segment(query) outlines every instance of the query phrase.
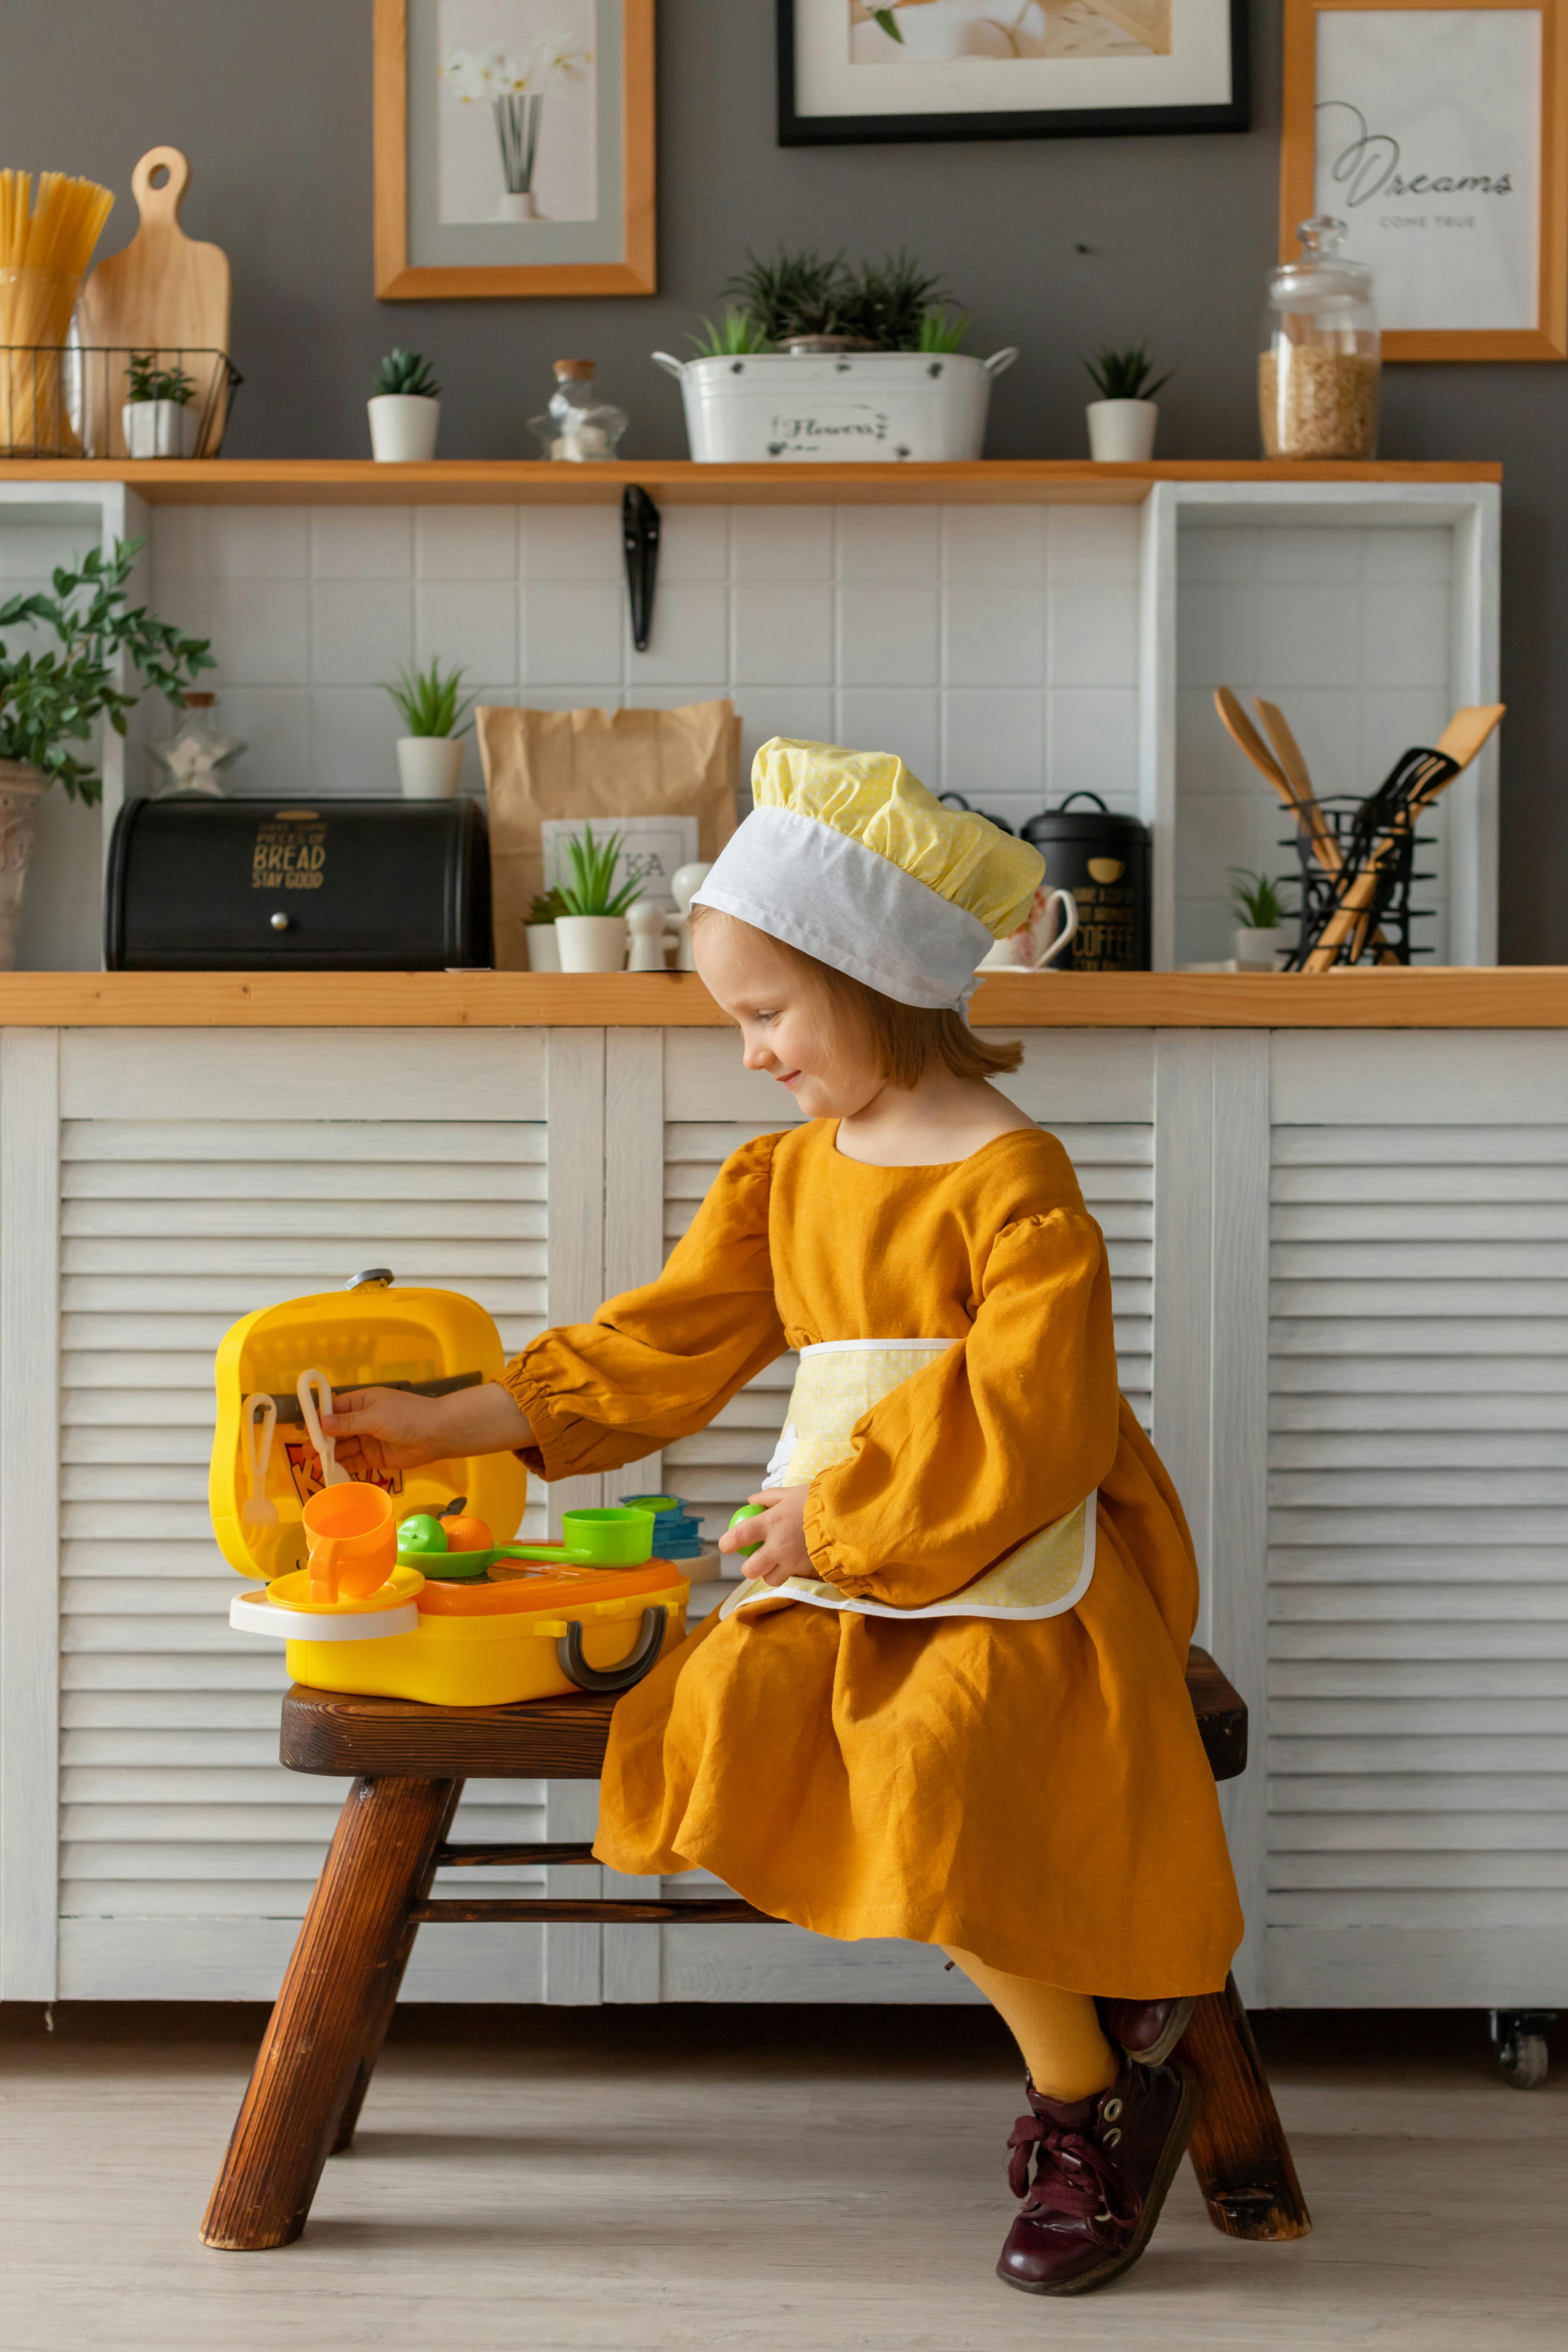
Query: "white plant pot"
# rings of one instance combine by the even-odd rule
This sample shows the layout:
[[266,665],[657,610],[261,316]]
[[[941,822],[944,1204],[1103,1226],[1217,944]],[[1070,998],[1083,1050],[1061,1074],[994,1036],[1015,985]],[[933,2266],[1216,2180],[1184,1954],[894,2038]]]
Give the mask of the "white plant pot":
[[566,972],[614,972],[625,969],[627,943],[627,925],[625,916],[560,916],[554,924],[562,971]]
[[187,458],[195,454],[200,429],[200,415],[193,404],[165,400],[126,402],[121,411],[127,454],[132,459]]
[[439,399],[410,394],[382,394],[371,398],[367,404],[374,458],[380,462],[415,462],[434,457],[440,411]]
[[1145,400],[1109,400],[1089,404],[1087,412],[1091,459],[1097,462],[1147,462],[1153,455],[1159,413],[1156,402]]
[[1279,956],[1289,951],[1292,942],[1292,928],[1287,924],[1268,928],[1239,926],[1233,931],[1233,954],[1237,962],[1244,967],[1259,970],[1275,970]]
[[440,800],[457,797],[463,762],[464,746],[461,738],[405,737],[397,740],[396,748],[403,797],[411,800]]
[[561,972],[562,967],[560,949],[554,922],[527,924],[525,933],[530,971],[534,972]]
[[696,462],[952,461],[982,457],[992,383],[1019,355],[1009,347],[983,361],[963,354],[904,352],[803,354],[770,353],[681,361],[663,352],[651,356],[680,383],[691,457]]
[[507,191],[502,194],[495,217],[497,222],[510,224],[533,222],[544,218],[538,209],[533,194],[529,191]]
[[19,923],[26,877],[36,841],[40,800],[47,782],[42,771],[25,763],[0,761],[0,971],[15,970]]

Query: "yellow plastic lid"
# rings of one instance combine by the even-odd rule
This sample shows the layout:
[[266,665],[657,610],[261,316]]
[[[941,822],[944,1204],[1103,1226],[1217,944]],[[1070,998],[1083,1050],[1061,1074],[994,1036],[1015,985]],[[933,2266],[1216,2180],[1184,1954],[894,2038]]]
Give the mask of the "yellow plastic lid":
[[[241,1575],[272,1581],[302,1567],[307,1554],[300,1515],[310,1494],[321,1490],[323,1468],[298,1401],[298,1382],[308,1370],[323,1373],[335,1391],[369,1385],[467,1386],[499,1380],[506,1359],[495,1324],[478,1302],[450,1291],[397,1287],[380,1272],[357,1278],[355,1287],[288,1300],[245,1317],[225,1335],[215,1363],[217,1416],[209,1477],[209,1503],[215,1535],[224,1556]],[[528,1491],[527,1469],[512,1454],[458,1457],[374,1479],[393,1493],[400,1517],[446,1509],[458,1496],[504,1542],[520,1526]],[[244,1402],[256,1395],[273,1399],[277,1418],[259,1479],[247,1463]]]

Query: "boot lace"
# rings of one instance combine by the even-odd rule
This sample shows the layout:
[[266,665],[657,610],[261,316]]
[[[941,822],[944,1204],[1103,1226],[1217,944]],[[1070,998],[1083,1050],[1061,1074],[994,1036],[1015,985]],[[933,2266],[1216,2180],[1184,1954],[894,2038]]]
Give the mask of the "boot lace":
[[[1110,2246],[1123,2241],[1138,2221],[1142,2200],[1120,2173],[1111,2154],[1081,2131],[1063,2129],[1032,2114],[1018,2118],[1009,2139],[1008,2181],[1013,2193],[1023,2200],[1022,2217],[1038,2224],[1060,2220],[1080,2223],[1100,2242]],[[1031,2150],[1034,2156],[1034,2179],[1028,2179]]]

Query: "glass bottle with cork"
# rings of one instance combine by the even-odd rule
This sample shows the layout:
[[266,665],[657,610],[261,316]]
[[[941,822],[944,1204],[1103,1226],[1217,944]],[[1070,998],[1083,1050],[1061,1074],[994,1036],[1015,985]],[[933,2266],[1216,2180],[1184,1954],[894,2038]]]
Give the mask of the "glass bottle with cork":
[[556,387],[544,415],[529,419],[529,428],[540,442],[547,457],[554,461],[588,462],[611,459],[629,421],[626,413],[598,396],[595,389],[596,363],[589,359],[558,360],[553,364]]

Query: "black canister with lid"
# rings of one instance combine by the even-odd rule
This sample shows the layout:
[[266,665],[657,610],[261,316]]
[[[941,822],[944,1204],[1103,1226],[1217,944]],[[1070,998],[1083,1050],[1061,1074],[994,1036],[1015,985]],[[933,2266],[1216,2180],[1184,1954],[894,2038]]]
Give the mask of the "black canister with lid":
[[[1144,971],[1151,968],[1150,840],[1147,828],[1136,819],[1110,812],[1097,793],[1085,790],[1070,793],[1056,809],[1044,812],[1023,824],[1021,836],[1039,850],[1046,859],[1045,888],[1070,890],[1078,908],[1078,930],[1058,968],[1084,971]],[[1092,808],[1074,809],[1076,802],[1093,803]]]

